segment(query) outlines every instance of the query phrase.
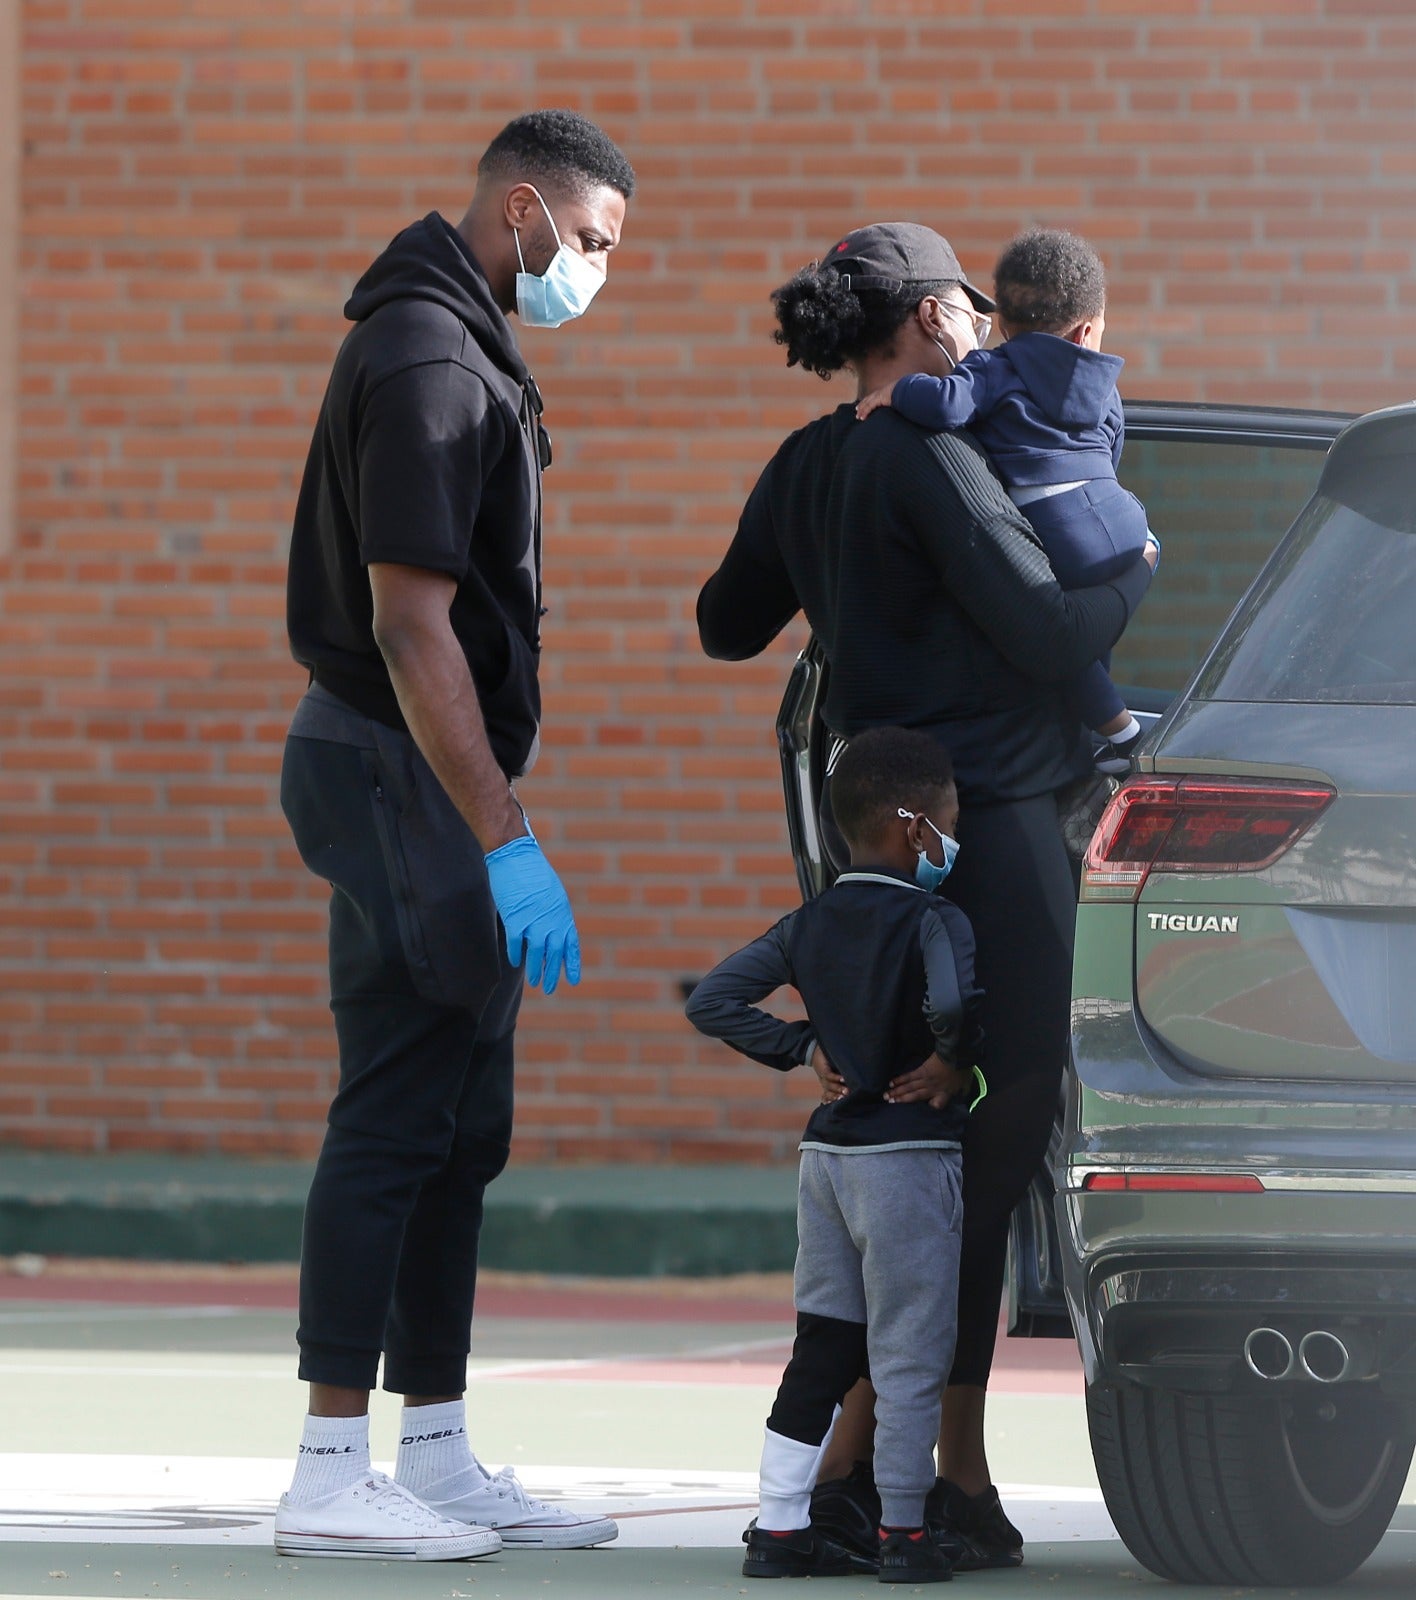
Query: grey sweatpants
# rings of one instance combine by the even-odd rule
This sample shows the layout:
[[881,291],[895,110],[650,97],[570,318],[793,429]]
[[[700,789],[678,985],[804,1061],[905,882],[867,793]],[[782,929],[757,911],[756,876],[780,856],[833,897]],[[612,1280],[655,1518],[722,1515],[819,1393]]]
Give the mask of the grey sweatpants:
[[938,1434],[941,1396],[953,1360],[962,1215],[960,1150],[903,1148],[851,1152],[803,1147],[800,1166],[794,1300],[798,1311],[865,1325],[871,1379],[876,1392],[875,1476],[886,1525],[917,1528],[923,1521],[923,1500],[935,1481],[933,1449]]

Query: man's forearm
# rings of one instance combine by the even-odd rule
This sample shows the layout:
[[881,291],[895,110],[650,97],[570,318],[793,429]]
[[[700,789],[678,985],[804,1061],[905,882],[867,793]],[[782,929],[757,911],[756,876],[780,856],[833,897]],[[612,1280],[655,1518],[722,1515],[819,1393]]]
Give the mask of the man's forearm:
[[450,629],[417,626],[384,634],[379,641],[401,709],[417,746],[486,853],[525,834],[525,823],[510,786],[492,751],[467,660]]

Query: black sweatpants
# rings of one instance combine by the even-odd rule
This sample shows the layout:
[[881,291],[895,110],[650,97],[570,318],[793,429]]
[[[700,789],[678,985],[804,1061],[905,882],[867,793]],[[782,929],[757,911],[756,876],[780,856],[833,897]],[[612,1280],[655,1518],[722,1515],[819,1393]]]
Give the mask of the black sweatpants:
[[[1000,1311],[1010,1216],[1044,1159],[1058,1103],[1066,1052],[1076,900],[1074,879],[1061,838],[1055,799],[1046,794],[1031,799],[962,808],[959,825],[959,857],[942,891],[969,916],[976,937],[976,978],[985,993],[980,1013],[986,1041],[987,1096],[971,1114],[963,1139],[963,1219],[957,1343],[950,1385],[988,1385]],[[822,797],[821,824],[830,857],[843,865],[848,852],[829,812],[829,780]]]
[[298,707],[285,750],[280,797],[303,861],[330,884],[330,984],[339,1055],[339,1083],[306,1206],[300,1276],[300,1378],[351,1388],[373,1388],[382,1353],[384,1388],[402,1394],[455,1394],[465,1388],[484,1189],[507,1163],[512,1123],[513,1035],[524,975],[507,964],[480,847],[407,734],[384,728],[315,686]]

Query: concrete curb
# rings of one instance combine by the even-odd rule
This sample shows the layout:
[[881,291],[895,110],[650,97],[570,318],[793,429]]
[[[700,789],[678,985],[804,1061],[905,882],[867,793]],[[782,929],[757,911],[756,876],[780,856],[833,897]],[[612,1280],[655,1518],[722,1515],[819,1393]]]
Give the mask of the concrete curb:
[[[790,1270],[795,1252],[795,1168],[513,1167],[488,1189],[480,1259],[490,1269],[606,1277],[708,1276]],[[308,1165],[175,1157],[79,1156],[8,1152],[0,1154],[0,1252],[174,1261],[267,1262],[298,1260],[303,1204],[311,1170]]]

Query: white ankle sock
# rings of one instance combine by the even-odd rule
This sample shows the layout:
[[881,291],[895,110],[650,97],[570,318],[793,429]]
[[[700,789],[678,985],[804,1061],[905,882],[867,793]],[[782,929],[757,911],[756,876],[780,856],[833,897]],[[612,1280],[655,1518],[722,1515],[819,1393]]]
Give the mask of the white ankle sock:
[[470,1449],[466,1426],[465,1401],[460,1400],[434,1405],[402,1408],[400,1441],[395,1472],[397,1481],[417,1493],[436,1485],[443,1486],[447,1480],[455,1480],[455,1487],[461,1491],[485,1479],[486,1474]]
[[764,1443],[759,1473],[759,1504],[758,1525],[765,1530],[780,1532],[808,1527],[810,1519],[810,1498],[822,1445],[799,1442],[764,1428]]
[[307,1416],[288,1498],[292,1504],[306,1504],[347,1487],[370,1473],[369,1420],[367,1415],[350,1418]]
[[1107,736],[1110,743],[1114,746],[1124,747],[1132,740],[1139,736],[1142,731],[1141,726],[1134,716],[1129,716],[1127,725],[1120,731]]

